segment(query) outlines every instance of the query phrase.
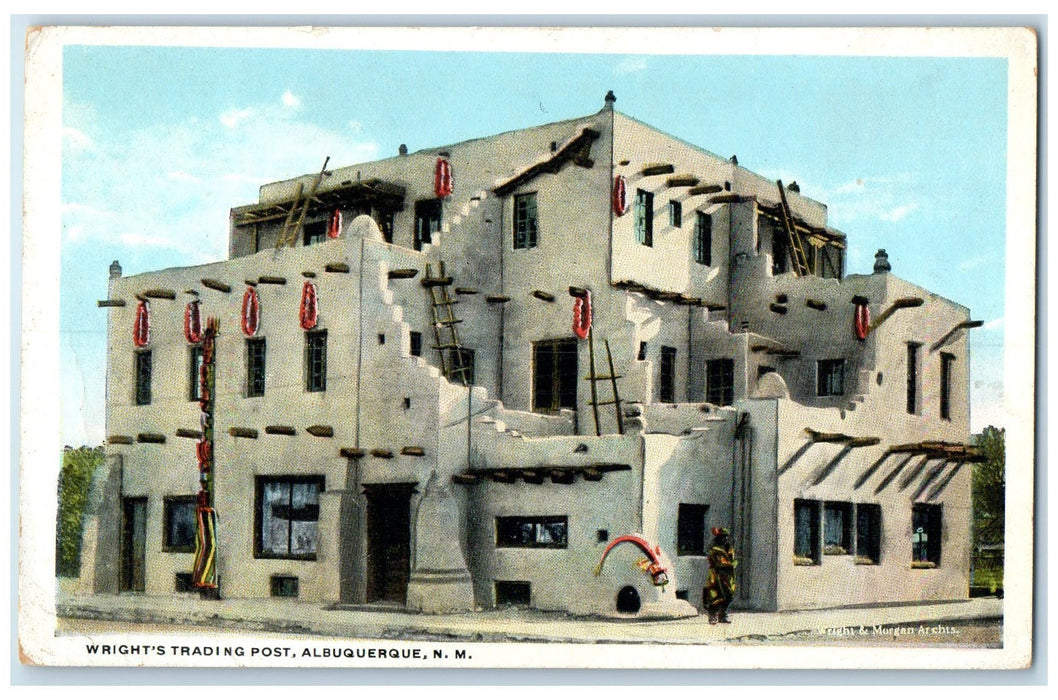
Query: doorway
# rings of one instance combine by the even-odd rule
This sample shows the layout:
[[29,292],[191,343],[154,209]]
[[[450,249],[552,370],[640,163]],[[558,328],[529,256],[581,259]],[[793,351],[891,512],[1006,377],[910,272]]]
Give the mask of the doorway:
[[146,521],[147,497],[123,498],[121,546],[120,591],[142,592],[145,590],[146,564],[145,550],[146,544]]
[[367,501],[366,517],[367,523],[367,557],[366,602],[390,602],[404,605],[410,573],[410,500],[415,483],[365,485],[364,491]]

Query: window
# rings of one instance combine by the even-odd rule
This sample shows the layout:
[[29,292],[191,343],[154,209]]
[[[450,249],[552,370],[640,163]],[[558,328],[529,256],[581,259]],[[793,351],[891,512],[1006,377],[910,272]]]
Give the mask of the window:
[[246,341],[247,355],[247,397],[253,397],[263,396],[265,392],[266,345],[264,338],[251,338]]
[[706,381],[707,385],[706,396],[706,402],[717,405],[725,406],[733,404],[734,392],[734,360],[730,358],[707,360],[706,367]]
[[915,415],[919,413],[919,361],[921,344],[917,343],[907,343],[907,384],[906,407],[907,413]]
[[378,210],[378,224],[385,242],[389,243],[393,242],[394,210]]
[[510,516],[496,518],[496,537],[497,547],[552,548],[567,548],[568,516],[540,516],[532,517]]
[[136,405],[149,405],[152,400],[151,386],[152,374],[152,352],[149,350],[142,350],[135,353],[135,401]]
[[420,357],[422,353],[422,333],[417,331],[410,331],[410,356]]
[[937,505],[916,503],[912,507],[912,531],[911,535],[912,551],[912,568],[934,568],[940,564],[941,548],[941,523],[942,515],[941,506]]
[[315,559],[318,539],[319,495],[324,488],[324,477],[257,477],[255,518],[256,546],[255,558],[269,558]]
[[193,552],[194,548],[196,528],[196,500],[194,496],[175,496],[164,498],[164,518],[163,551],[172,552]]
[[940,382],[940,417],[944,420],[951,420],[951,399],[955,356],[948,353],[941,353]]
[[321,243],[327,240],[327,231],[329,220],[321,220],[319,221],[305,224],[303,228],[303,238],[305,246]]
[[647,343],[644,341],[640,341],[639,348],[637,356],[637,360],[642,361],[646,360],[647,354]]
[[529,606],[531,601],[531,586],[530,582],[520,581],[495,581],[495,597],[497,606],[522,605]]
[[577,403],[578,365],[577,344],[575,339],[537,341],[533,347],[533,410],[537,412],[550,413],[557,412],[560,408],[576,409]]
[[702,556],[707,554],[706,529],[706,520],[708,512],[708,504],[696,504],[680,503],[678,507],[677,520],[677,555],[684,556]]
[[192,572],[181,572],[174,575],[174,592],[195,592],[196,590],[193,585]]
[[312,392],[326,391],[327,357],[327,330],[310,332],[306,334],[306,390]]
[[670,200],[669,207],[669,220],[670,226],[678,228],[682,226],[682,206],[680,202],[675,200]]
[[881,507],[877,504],[856,504],[856,541],[855,564],[878,564],[880,560],[881,518]]
[[653,194],[643,190],[637,190],[634,206],[634,221],[636,241],[642,245],[653,246]]
[[809,565],[820,564],[819,537],[820,523],[819,502],[809,501],[797,499],[794,503],[795,535],[794,548],[794,563],[798,565]]
[[442,204],[440,199],[431,199],[429,200],[420,200],[415,203],[414,236],[413,244],[415,250],[421,250],[424,244],[430,244],[433,233],[441,231]]
[[288,597],[297,598],[299,594],[299,580],[297,576],[281,575],[274,575],[270,577],[270,585],[272,597]]
[[192,346],[189,351],[189,400],[193,401],[197,401],[201,399],[201,372],[203,364],[203,350],[201,346]]
[[377,340],[379,345],[384,345],[386,341],[386,337],[384,333],[381,333],[377,334]]
[[844,359],[830,359],[828,360],[818,360],[817,365],[817,396],[823,397],[844,395]]
[[770,233],[772,252],[772,274],[775,275],[790,271],[790,261],[788,247],[788,239],[785,230],[777,224],[765,219],[758,218],[758,227],[768,230]]
[[514,249],[525,249],[537,247],[537,240],[538,218],[537,213],[536,193],[528,193],[514,196]]
[[712,241],[712,216],[699,211],[696,214],[695,228],[693,242],[694,246],[694,258],[697,263],[705,265],[711,265]]
[[598,529],[597,532],[597,543],[607,543],[609,540],[609,534],[607,529]]
[[475,354],[474,350],[466,348],[459,348],[448,350],[448,364],[451,378],[454,382],[465,385],[470,385],[474,383],[475,358]]
[[662,345],[659,378],[659,401],[667,403],[673,403],[675,399],[676,348]]
[[824,546],[823,553],[827,555],[843,555],[852,553],[852,503],[828,502],[824,504]]

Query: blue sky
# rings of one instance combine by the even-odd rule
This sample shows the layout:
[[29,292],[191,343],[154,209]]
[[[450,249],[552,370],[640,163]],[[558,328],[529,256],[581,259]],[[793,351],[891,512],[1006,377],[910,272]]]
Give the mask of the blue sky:
[[104,436],[105,313],[94,302],[105,297],[109,262],[120,260],[126,274],[224,259],[229,208],[255,201],[260,184],[318,170],[327,155],[333,167],[394,155],[400,143],[418,149],[598,112],[607,89],[616,92],[618,110],[724,157],[737,153],[740,164],[765,176],[800,183],[802,194],[828,204],[831,225],[849,234],[848,272],[870,272],[876,248],[885,248],[898,275],[967,306],[986,325],[971,334],[973,430],[1000,422],[1002,394],[1006,172],[1006,60],[986,58],[940,58],[683,56],[67,46],[63,62],[63,113],[61,322],[62,438],[67,445],[98,444]]

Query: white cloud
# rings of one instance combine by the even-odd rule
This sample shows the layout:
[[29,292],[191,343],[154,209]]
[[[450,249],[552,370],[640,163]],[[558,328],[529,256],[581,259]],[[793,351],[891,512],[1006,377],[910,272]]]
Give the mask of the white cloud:
[[898,222],[904,219],[908,214],[917,209],[917,204],[913,203],[900,205],[878,215],[881,220],[889,222]]
[[300,108],[301,104],[301,99],[288,90],[283,93],[281,98],[283,105],[289,108],[296,109]]
[[254,110],[249,108],[244,109],[233,109],[225,112],[220,115],[220,122],[229,129],[233,128],[254,115]]
[[615,75],[624,75],[645,70],[647,66],[647,61],[645,57],[636,56],[634,57],[627,57],[618,62],[614,68]]
[[69,126],[64,126],[62,132],[64,147],[71,152],[81,152],[93,150],[95,146],[94,140],[82,130]]

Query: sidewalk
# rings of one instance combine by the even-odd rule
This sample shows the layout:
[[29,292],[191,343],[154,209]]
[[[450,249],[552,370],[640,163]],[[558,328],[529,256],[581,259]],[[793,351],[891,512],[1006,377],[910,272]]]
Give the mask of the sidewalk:
[[770,613],[733,611],[731,624],[711,626],[705,616],[675,620],[653,620],[573,617],[565,614],[521,609],[498,609],[459,614],[432,615],[409,613],[398,608],[350,607],[335,608],[318,603],[277,599],[200,600],[196,597],[158,597],[128,594],[82,597],[60,594],[57,604],[58,617],[165,625],[191,625],[256,632],[366,639],[400,639],[484,641],[530,641],[699,644],[751,639],[761,639],[801,633],[824,637],[841,637],[850,628],[894,627],[999,620],[1003,614],[1003,601],[991,597],[944,603],[900,605]]

